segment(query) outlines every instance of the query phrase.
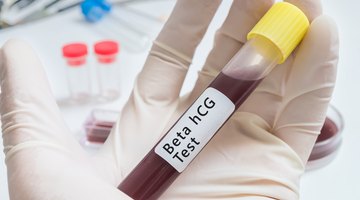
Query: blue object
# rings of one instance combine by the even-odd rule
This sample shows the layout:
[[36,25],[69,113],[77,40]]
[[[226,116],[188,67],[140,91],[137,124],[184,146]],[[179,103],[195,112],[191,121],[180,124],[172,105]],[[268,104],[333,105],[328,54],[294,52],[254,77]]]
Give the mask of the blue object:
[[111,11],[112,7],[106,0],[85,0],[82,4],[81,2],[81,7],[82,13],[87,21],[92,22],[97,22],[100,20]]

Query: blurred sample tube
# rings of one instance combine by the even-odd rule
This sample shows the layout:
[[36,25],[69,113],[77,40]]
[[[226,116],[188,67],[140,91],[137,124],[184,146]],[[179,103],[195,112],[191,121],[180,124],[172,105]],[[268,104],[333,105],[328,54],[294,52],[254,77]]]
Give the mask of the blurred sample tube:
[[87,55],[88,53],[86,44],[80,43],[73,43],[65,45],[62,49],[62,52],[67,64],[67,75],[68,87],[70,95],[70,101],[76,103],[83,103],[89,101],[91,97],[90,73],[89,68],[85,65],[87,65]]
[[96,55],[97,61],[97,71],[99,87],[100,92],[99,97],[99,101],[111,101],[115,100],[119,97],[121,88],[120,67],[119,63],[115,61],[117,61],[117,55],[119,51],[119,46],[117,42],[108,40],[110,41],[103,41],[99,42],[94,45],[94,50]]

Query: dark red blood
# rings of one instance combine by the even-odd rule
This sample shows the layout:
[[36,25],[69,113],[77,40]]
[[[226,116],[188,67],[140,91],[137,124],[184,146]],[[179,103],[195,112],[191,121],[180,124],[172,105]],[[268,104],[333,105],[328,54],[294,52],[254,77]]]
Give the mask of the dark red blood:
[[319,142],[326,140],[332,137],[338,133],[338,128],[334,122],[328,118],[326,118],[325,122],[322,128],[319,136],[318,137],[316,141],[316,143]]
[[88,125],[87,131],[86,136],[88,141],[91,142],[104,143],[109,135],[114,124],[114,122],[96,122],[96,123],[92,125]]
[[[167,189],[180,173],[166,161],[154,152],[155,146],[135,168],[123,181],[118,188],[132,198],[136,200],[151,200],[156,199]],[[260,82],[261,80],[252,81],[235,79],[228,76],[222,73],[221,72],[209,86],[218,90],[228,97],[235,105],[236,109],[241,105]]]
[[[325,157],[333,153],[338,148],[341,143],[341,140],[336,140],[337,136],[335,135],[339,134],[339,129],[335,123],[330,119],[326,118],[325,122],[317,139],[314,147],[308,160],[311,161],[320,159]],[[325,143],[320,143],[324,141],[328,141]]]
[[113,126],[115,122],[96,122],[95,125],[101,127],[107,128],[111,129]]
[[104,143],[106,141],[107,137],[101,137],[94,135],[88,135],[86,136],[87,140],[87,141],[91,142],[100,143]]

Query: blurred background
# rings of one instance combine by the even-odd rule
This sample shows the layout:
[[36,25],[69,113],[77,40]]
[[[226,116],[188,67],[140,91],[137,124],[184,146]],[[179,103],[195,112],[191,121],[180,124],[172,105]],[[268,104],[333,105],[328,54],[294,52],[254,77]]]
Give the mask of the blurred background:
[[[82,145],[90,152],[96,151],[106,138],[117,115],[121,110],[129,95],[136,75],[141,69],[153,41],[170,14],[176,0],[88,0],[84,1],[76,0],[0,0],[0,43],[1,47],[9,38],[18,38],[24,40],[34,48],[43,63],[46,72],[54,95],[58,103],[67,124]],[[338,67],[338,78],[332,103],[334,110],[329,115],[337,127],[337,137],[322,138],[325,142],[318,144],[328,143],[332,145],[324,156],[315,157],[301,181],[301,190],[300,195],[302,200],[313,200],[324,199],[331,200],[344,199],[351,200],[360,199],[360,184],[358,180],[360,176],[360,158],[358,154],[360,150],[360,125],[357,114],[360,110],[360,93],[356,83],[360,74],[360,62],[357,55],[360,51],[360,28],[355,20],[360,19],[359,2],[354,0],[335,1],[330,0],[323,2],[325,14],[333,17],[339,27],[340,39],[340,61]],[[208,32],[198,48],[191,67],[186,78],[182,94],[190,91],[193,86],[197,76],[196,72],[201,68],[212,46],[214,33],[224,20],[231,5],[232,0],[224,0],[209,28]],[[6,169],[4,162],[4,155],[0,153],[0,199],[5,200],[9,199],[7,190]]]

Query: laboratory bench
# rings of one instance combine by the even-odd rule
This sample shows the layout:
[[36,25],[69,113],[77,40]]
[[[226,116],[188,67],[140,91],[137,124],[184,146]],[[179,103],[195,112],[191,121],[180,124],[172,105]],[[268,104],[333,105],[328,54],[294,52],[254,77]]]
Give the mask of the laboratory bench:
[[[335,159],[328,165],[319,169],[306,172],[301,179],[300,200],[337,200],[341,199],[352,200],[360,199],[360,125],[359,120],[360,84],[355,83],[360,75],[360,62],[357,55],[360,51],[360,28],[354,20],[360,18],[358,10],[360,2],[353,0],[345,0],[343,1],[323,1],[325,14],[332,16],[338,25],[340,36],[340,60],[338,66],[337,83],[331,103],[339,109],[345,120],[345,127],[343,131],[343,141]],[[122,93],[119,99],[111,103],[96,104],[72,105],[64,103],[68,95],[68,91],[66,79],[66,66],[61,53],[61,47],[66,43],[79,41],[91,45],[100,40],[114,37],[112,31],[105,26],[92,25],[85,22],[79,9],[73,9],[52,17],[7,29],[0,30],[0,45],[4,44],[9,38],[19,38],[26,41],[35,49],[44,65],[52,90],[58,102],[65,121],[72,132],[79,138],[83,132],[83,124],[92,109],[97,108],[120,110],[130,93],[136,74],[141,70],[149,50],[149,46],[139,50],[131,50],[131,45],[121,47],[119,61],[122,72]],[[182,94],[190,91],[194,84],[198,71],[202,66],[209,51],[213,44],[213,35],[226,16],[226,11],[231,5],[231,0],[224,0],[211,25],[208,32],[198,48],[185,82]],[[147,21],[149,37],[153,40],[161,29],[165,18],[170,14],[175,1],[170,0],[166,1],[145,1],[129,5],[131,9],[136,9],[154,18],[151,23]],[[9,199],[7,188],[6,170],[4,162],[4,154],[0,153],[0,200]],[[134,21],[135,26],[142,23],[141,17]],[[121,7],[117,7],[114,12],[123,13]],[[93,63],[94,58],[90,58],[89,63]]]

